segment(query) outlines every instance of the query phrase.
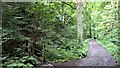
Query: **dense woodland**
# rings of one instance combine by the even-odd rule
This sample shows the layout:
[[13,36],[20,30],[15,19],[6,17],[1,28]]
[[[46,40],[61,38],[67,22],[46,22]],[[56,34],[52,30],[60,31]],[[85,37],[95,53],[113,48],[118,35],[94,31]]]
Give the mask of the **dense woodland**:
[[[37,66],[37,64],[43,64],[61,62],[70,61],[75,59],[82,58],[86,57],[88,48],[88,41],[91,39],[95,38],[100,45],[108,50],[118,64],[120,64],[120,51],[119,53],[120,47],[120,43],[119,38],[120,40],[119,33],[120,33],[119,28],[120,23],[119,25],[120,16],[119,18],[120,10],[120,2],[82,2],[81,6],[76,5],[76,2],[65,2],[62,1],[58,2],[3,2],[2,5],[2,28],[1,32],[2,40],[1,44],[2,46],[2,66],[5,68],[14,68],[12,67],[22,68],[20,67],[26,68],[24,67],[31,68]],[[78,7],[79,8],[80,6],[80,9],[75,9]],[[79,15],[79,11],[81,9],[80,13]],[[81,24],[80,26],[78,25]]]

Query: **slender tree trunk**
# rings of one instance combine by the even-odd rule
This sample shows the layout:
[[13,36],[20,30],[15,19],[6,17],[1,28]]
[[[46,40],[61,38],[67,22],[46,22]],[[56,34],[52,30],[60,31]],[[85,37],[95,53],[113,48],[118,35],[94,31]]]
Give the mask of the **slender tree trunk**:
[[82,22],[82,0],[75,0],[77,1],[76,6],[77,10],[76,8],[77,12],[77,21],[78,33],[80,35],[78,35],[80,39],[81,43],[83,40],[83,35]]
[[90,38],[92,38],[92,28],[91,30],[92,26],[91,28],[91,23],[89,23],[89,28]]

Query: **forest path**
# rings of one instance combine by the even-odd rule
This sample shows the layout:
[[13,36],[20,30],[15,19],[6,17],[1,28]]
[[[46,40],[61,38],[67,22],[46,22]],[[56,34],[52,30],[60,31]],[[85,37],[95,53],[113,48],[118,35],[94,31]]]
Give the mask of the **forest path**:
[[57,63],[52,66],[116,66],[117,65],[116,62],[106,49],[99,45],[96,40],[92,39],[94,40],[90,40],[88,43],[88,53],[86,58],[79,59],[67,62],[61,63]]

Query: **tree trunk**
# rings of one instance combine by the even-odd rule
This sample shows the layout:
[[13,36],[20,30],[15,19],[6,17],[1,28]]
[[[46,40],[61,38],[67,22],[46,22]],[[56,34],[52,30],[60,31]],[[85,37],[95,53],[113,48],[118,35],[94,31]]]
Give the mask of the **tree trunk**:
[[83,35],[82,22],[82,0],[75,0],[77,1],[76,6],[77,10],[76,8],[77,12],[77,21],[78,33],[80,35],[78,35],[80,39],[80,43],[81,42],[83,41],[83,37],[82,33]]

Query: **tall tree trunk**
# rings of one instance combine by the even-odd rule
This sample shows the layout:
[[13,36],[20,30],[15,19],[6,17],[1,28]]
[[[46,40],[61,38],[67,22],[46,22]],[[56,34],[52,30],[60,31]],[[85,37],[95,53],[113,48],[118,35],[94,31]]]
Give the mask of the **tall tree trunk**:
[[76,8],[77,12],[77,21],[78,33],[80,35],[78,35],[80,39],[81,43],[83,40],[83,35],[82,22],[82,0],[76,0],[77,4],[76,2],[76,6],[77,10]]
[[92,28],[91,30],[92,26],[91,28],[91,23],[89,23],[89,28],[90,38],[92,38]]

